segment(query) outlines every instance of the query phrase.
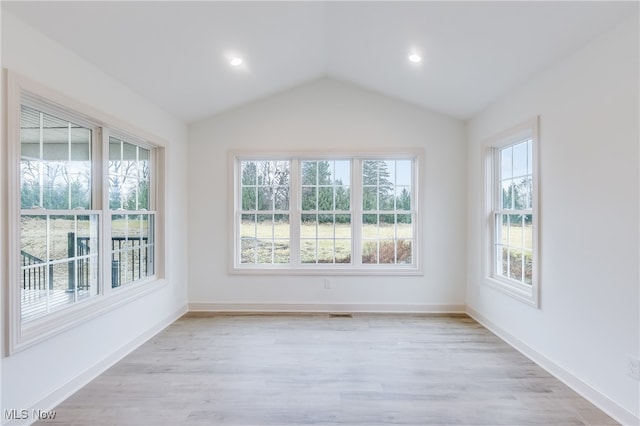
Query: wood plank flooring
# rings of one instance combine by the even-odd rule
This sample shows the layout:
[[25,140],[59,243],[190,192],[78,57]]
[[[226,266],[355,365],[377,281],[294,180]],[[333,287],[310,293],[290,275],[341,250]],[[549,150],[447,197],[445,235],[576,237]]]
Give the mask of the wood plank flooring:
[[55,421],[42,421],[36,424],[97,425],[379,425],[393,424],[414,425],[612,425],[616,422],[470,318],[464,315],[392,315],[356,314],[351,318],[322,315],[217,315],[192,313],[180,319],[58,406]]

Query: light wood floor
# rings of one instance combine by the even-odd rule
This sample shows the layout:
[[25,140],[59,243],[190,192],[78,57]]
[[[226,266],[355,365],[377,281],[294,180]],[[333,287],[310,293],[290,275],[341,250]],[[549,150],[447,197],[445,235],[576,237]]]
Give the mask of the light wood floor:
[[57,407],[55,421],[39,422],[74,425],[282,425],[331,424],[377,425],[388,424],[436,425],[616,425],[612,419],[465,315],[356,315],[352,318],[338,318],[325,315],[205,315],[189,314],[176,322]]

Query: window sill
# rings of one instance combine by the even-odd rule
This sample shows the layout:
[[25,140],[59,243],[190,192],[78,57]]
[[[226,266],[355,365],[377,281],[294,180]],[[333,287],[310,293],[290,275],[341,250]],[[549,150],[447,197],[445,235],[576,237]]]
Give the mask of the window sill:
[[274,266],[267,267],[263,266],[250,267],[252,266],[231,267],[229,273],[233,275],[270,275],[293,276],[424,276],[424,271],[420,268],[411,265],[403,266],[367,266],[366,269],[362,267],[346,266],[342,267],[336,266],[323,266],[294,267],[286,266],[282,267]]
[[482,280],[483,284],[493,288],[517,300],[535,308],[539,308],[539,302],[537,296],[537,291],[535,285],[528,286],[512,281],[493,276],[489,276]]
[[136,283],[115,289],[105,296],[96,296],[92,299],[47,315],[29,322],[21,326],[21,330],[15,331],[8,350],[8,356],[42,342],[58,334],[79,326],[108,312],[119,308],[154,291],[158,290],[166,285],[166,281],[155,277],[151,277]]

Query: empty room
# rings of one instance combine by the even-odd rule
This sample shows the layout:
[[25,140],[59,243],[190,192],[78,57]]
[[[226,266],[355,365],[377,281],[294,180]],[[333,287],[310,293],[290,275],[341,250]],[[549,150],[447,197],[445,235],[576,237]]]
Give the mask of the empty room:
[[468,1],[291,1],[287,2],[145,1],[1,1],[0,297],[2,338],[0,403],[1,425],[331,425],[640,425],[640,4],[636,1],[502,2]]

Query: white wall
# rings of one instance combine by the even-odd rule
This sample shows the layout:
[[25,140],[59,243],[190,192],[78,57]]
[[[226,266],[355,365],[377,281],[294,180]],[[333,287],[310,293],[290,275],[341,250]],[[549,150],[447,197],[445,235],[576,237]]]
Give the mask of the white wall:
[[[464,268],[465,262],[465,130],[462,122],[329,79],[320,79],[297,88],[199,122],[189,126],[189,266],[190,270],[189,299],[192,307],[207,307],[200,304],[262,304],[258,309],[274,305],[311,304],[310,310],[331,306],[336,309],[450,309],[453,304],[459,309],[465,302]],[[401,277],[331,277],[332,289],[324,290],[322,276],[263,276],[231,275],[227,273],[229,264],[228,241],[229,237],[228,152],[232,150],[350,150],[387,149],[421,147],[426,151],[425,198],[422,206],[424,210],[425,276]]]
[[[186,153],[187,131],[186,126],[50,39],[25,24],[4,10],[2,16],[2,67],[26,76],[50,88],[167,141],[166,152],[167,193],[166,228],[166,283],[157,291],[37,345],[2,359],[2,394],[1,409],[26,409],[34,408],[49,409],[53,407],[37,405],[59,402],[55,398],[61,398],[78,383],[79,378],[89,379],[94,367],[99,364],[105,366],[107,362],[142,336],[147,335],[169,320],[174,319],[187,304],[186,231],[187,208],[186,187]],[[4,197],[1,211],[6,211]]]
[[[541,74],[470,121],[468,129],[469,142],[468,153],[468,306],[483,318],[529,347],[601,395],[603,407],[612,402],[609,411],[628,422],[639,416],[639,383],[626,375],[626,355],[639,357],[640,334],[639,275],[639,117],[638,18],[634,17],[597,39],[562,62]],[[536,115],[540,116],[540,223],[541,308],[532,308],[481,284],[481,148],[482,140]]]

